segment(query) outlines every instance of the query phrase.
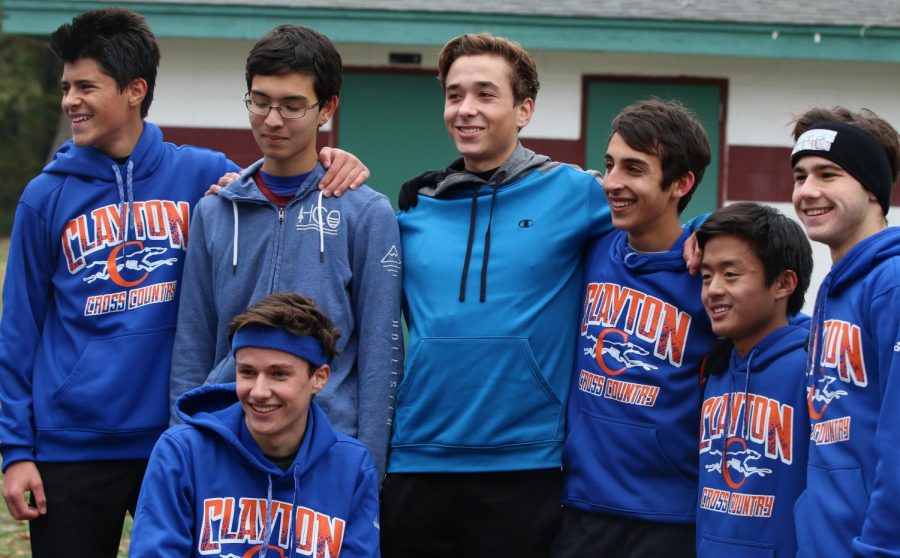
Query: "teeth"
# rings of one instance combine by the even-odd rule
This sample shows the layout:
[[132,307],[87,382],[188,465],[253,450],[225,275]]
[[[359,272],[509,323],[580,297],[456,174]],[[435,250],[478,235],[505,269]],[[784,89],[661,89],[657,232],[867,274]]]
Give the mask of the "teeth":
[[615,208],[623,208],[634,204],[635,202],[634,201],[626,200],[613,200],[612,202],[611,200],[611,205]]
[[84,122],[90,119],[90,117],[88,116],[80,116],[72,119],[73,124],[74,123],[79,123]]
[[722,306],[712,307],[712,312],[715,316],[715,314],[720,314],[726,312],[728,309],[728,307]]
[[279,407],[276,405],[271,405],[265,406],[253,405],[252,407],[256,412],[263,413],[268,413],[274,411]]
[[805,213],[809,216],[817,216],[822,215],[830,211],[830,209],[824,208],[819,208],[815,209],[809,209],[805,210]]
[[466,133],[476,133],[482,129],[480,128],[466,128],[463,127],[459,128],[461,132]]

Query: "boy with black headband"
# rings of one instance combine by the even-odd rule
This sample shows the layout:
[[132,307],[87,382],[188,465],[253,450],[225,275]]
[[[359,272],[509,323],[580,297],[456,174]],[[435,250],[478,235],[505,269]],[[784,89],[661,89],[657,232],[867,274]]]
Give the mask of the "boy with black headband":
[[154,448],[145,477],[132,534],[130,557],[269,556],[338,556],[350,558],[379,557],[378,481],[374,462],[362,443],[333,429],[324,412],[312,399],[327,383],[340,332],[309,298],[291,293],[276,293],[259,301],[232,320],[229,335],[236,366],[236,384],[203,386],[178,399],[177,410],[184,423],[167,431]]
[[791,157],[794,179],[793,204],[811,239],[828,245],[834,265],[820,287],[815,306],[809,351],[807,401],[812,422],[807,487],[795,510],[799,556],[900,556],[900,537],[896,534],[900,519],[900,415],[900,251],[900,228],[886,226],[892,186],[897,181],[900,152],[897,130],[868,110],[859,114],[840,108],[832,110],[813,109],[799,118],[793,131],[796,144]]

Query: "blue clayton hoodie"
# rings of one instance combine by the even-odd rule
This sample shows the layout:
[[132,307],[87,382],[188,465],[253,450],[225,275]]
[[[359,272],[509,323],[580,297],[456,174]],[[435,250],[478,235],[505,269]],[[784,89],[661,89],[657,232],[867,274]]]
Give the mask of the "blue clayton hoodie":
[[687,274],[682,256],[683,244],[691,232],[686,229],[668,252],[640,253],[629,247],[626,232],[618,231],[596,242],[587,252],[582,311],[573,380],[570,388],[566,444],[563,459],[563,505],[590,512],[672,523],[694,523],[697,483],[696,443],[702,390],[698,384],[700,363],[714,340],[700,297],[701,278]]
[[184,299],[179,314],[172,367],[170,405],[185,392],[206,382],[234,382],[235,370],[227,333],[231,319],[250,305],[273,292],[292,291],[311,297],[341,331],[329,382],[316,399],[337,430],[360,439],[372,453],[379,470],[383,473],[395,390],[402,370],[403,354],[400,314],[401,269],[399,231],[388,199],[366,186],[339,197],[321,197],[317,186],[325,171],[318,164],[283,210],[268,200],[259,190],[253,177],[262,165],[261,160],[244,171],[241,177],[219,192],[200,201],[195,213],[184,276]]
[[244,414],[232,384],[199,387],[177,401],[179,416],[185,423],[166,430],[155,447],[145,474],[131,538],[130,557],[196,557],[212,555],[224,557],[339,556],[343,558],[379,557],[378,483],[374,464],[366,448],[356,440],[334,431],[323,411],[313,401],[309,409],[307,429],[295,460],[286,472],[267,460],[247,429]]
[[809,431],[804,385],[806,377],[804,370],[807,357],[806,345],[809,331],[807,326],[788,325],[771,333],[754,346],[746,358],[741,358],[733,349],[728,370],[723,374],[710,377],[705,388],[700,425],[700,487],[697,522],[698,558],[732,557],[737,558],[795,558],[797,550],[792,508],[805,486]]
[[3,294],[3,315],[0,327],[0,437],[4,469],[18,460],[57,462],[146,458],[168,422],[167,388],[184,252],[192,207],[212,182],[236,167],[220,153],[165,143],[158,127],[145,121],[143,132],[127,162],[120,165],[92,147],[77,147],[69,140],[57,152],[53,161],[25,188],[16,211]]
[[900,411],[900,240],[900,228],[892,227],[858,242],[832,269],[820,287],[814,311],[807,382],[808,406],[812,421],[807,488],[795,507],[799,552],[798,556],[900,557]]
[[404,250],[404,293],[410,348],[405,376],[399,388],[388,472],[490,472],[559,467],[564,427],[564,402],[569,383],[575,327],[574,316],[580,289],[583,248],[588,239],[611,231],[610,213],[601,187],[592,175],[533,153],[520,145],[488,182],[463,170],[459,161],[447,169],[447,175],[433,186],[420,190],[417,207],[398,214]]

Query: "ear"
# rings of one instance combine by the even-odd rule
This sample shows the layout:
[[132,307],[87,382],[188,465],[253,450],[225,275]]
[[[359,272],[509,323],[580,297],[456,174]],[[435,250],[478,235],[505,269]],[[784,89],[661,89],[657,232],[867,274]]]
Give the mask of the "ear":
[[337,109],[339,104],[339,100],[337,96],[332,96],[329,100],[324,103],[318,114],[318,126],[323,126],[332,118]]
[[691,191],[696,181],[696,177],[692,171],[689,171],[683,175],[672,183],[670,190],[671,190],[673,199],[680,199],[688,195]]
[[520,130],[530,123],[533,115],[534,107],[534,99],[528,97],[515,107],[517,112],[517,128]]
[[784,270],[775,280],[772,285],[773,293],[776,300],[787,299],[793,294],[797,287],[798,283],[798,279],[796,273],[792,270]]
[[148,86],[146,81],[142,78],[136,78],[126,85],[124,92],[128,95],[129,106],[140,108],[141,105],[148,92]]
[[310,378],[312,382],[312,387],[311,389],[312,393],[317,393],[325,387],[330,376],[330,368],[328,364],[324,364],[315,370]]

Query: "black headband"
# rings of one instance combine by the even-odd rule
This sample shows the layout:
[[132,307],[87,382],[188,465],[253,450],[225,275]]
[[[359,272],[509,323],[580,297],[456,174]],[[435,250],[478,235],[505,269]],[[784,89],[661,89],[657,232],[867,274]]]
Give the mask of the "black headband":
[[893,181],[893,175],[888,157],[882,145],[871,135],[859,127],[839,122],[821,122],[811,127],[799,137],[791,155],[792,168],[800,158],[807,156],[818,156],[834,162],[855,178],[868,190],[874,194],[880,204],[885,215],[888,211]]

